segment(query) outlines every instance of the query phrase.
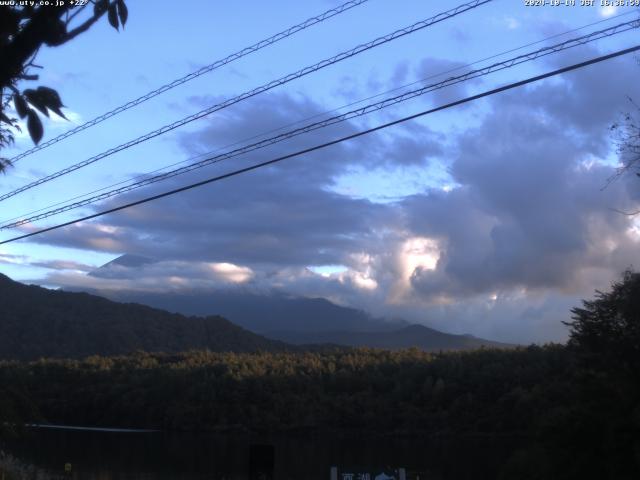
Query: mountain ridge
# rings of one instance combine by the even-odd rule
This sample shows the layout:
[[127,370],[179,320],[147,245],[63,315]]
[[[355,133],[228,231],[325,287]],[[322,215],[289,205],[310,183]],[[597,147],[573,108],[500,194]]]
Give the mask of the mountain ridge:
[[303,345],[316,343],[323,344],[330,344],[340,346],[381,348],[395,350],[415,347],[430,352],[457,350],[469,350],[481,348],[514,348],[516,345],[483,339],[468,334],[458,335],[443,332],[418,324],[413,324],[399,329],[385,332],[373,332],[341,331],[316,333],[313,339],[308,333],[300,332],[265,332],[266,337],[279,340],[296,345]]
[[275,330],[290,330],[311,332],[340,330],[369,331],[386,331],[409,325],[403,321],[387,321],[376,318],[361,310],[337,305],[324,298],[295,297],[280,292],[258,293],[243,290],[219,289],[205,291],[197,290],[161,293],[118,290],[89,290],[95,294],[120,302],[134,302],[177,313],[201,316],[215,314],[231,319],[234,323],[259,334]]
[[50,290],[34,285],[23,285],[0,273],[0,302],[3,312],[0,318],[0,359],[32,360],[43,357],[78,358],[94,355],[117,355],[130,353],[137,350],[172,353],[200,349],[237,352],[282,351],[294,348],[279,341],[268,339],[245,329],[220,316],[196,317],[167,312],[144,305],[132,303],[119,303],[87,293]]
[[[510,348],[515,345],[483,339],[467,334],[450,334],[419,324],[413,324],[401,319],[388,320],[376,317],[362,310],[336,304],[324,298],[297,297],[278,290],[263,292],[237,287],[210,289],[183,289],[178,291],[158,292],[127,290],[95,290],[91,292],[119,302],[134,302],[177,313],[202,316],[217,314],[229,319],[235,324],[266,337],[308,347],[327,344],[357,347],[361,346],[393,349],[415,347],[430,351],[451,350],[462,350],[485,347]],[[129,279],[133,277],[137,269],[158,261],[139,255],[125,254],[92,271],[89,275],[96,277]]]

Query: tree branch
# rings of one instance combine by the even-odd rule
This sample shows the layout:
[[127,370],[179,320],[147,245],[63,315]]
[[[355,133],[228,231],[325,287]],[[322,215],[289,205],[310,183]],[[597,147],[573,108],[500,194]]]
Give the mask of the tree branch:
[[58,46],[67,42],[74,38],[78,35],[86,31],[98,20],[108,11],[105,8],[100,14],[95,14],[80,25],[69,32],[65,35],[57,42],[50,45],[54,46]]
[[88,3],[78,7],[76,7],[75,12],[70,15],[66,21],[66,25],[68,26],[71,21],[80,13],[85,9],[88,4]]

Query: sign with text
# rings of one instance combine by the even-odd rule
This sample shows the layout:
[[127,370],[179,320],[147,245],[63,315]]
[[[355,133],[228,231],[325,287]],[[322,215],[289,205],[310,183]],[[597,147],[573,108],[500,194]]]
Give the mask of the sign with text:
[[331,467],[330,472],[330,480],[406,480],[405,468],[392,469],[386,468],[353,468]]

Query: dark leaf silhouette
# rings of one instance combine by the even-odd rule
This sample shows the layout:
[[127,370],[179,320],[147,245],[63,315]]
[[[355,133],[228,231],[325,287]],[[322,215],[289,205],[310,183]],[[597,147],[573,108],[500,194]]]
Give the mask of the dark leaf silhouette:
[[40,97],[47,100],[47,106],[52,107],[62,107],[63,105],[60,97],[56,90],[52,89],[48,87],[41,86],[36,89]]
[[60,19],[57,19],[50,21],[46,32],[45,45],[56,46],[63,42],[64,42],[64,38],[67,33],[66,25],[65,22]]
[[60,97],[56,90],[52,89],[48,87],[39,86],[36,91],[38,96],[42,101],[47,108],[53,111],[58,115],[66,119],[65,115],[63,113],[60,109],[63,105]]
[[18,114],[20,118],[24,118],[28,115],[29,109],[26,102],[22,97],[22,96],[18,94],[14,94],[13,98],[16,111]]
[[42,138],[43,134],[43,128],[42,123],[36,112],[32,109],[29,109],[28,114],[27,125],[29,133],[34,143],[38,144]]
[[13,123],[11,119],[8,117],[2,112],[0,112],[0,121],[5,122],[3,123],[11,124]]
[[[44,46],[60,46],[74,39],[88,30],[105,15],[109,23],[117,30],[128,21],[128,9],[124,0],[90,0],[93,5],[92,15],[77,16],[83,8],[75,8],[82,3],[89,5],[89,1],[80,2],[66,1],[57,2],[56,8],[48,8],[56,2],[8,2],[6,7],[0,7],[0,40],[2,52],[0,66],[0,92],[5,91],[6,100],[12,100],[18,117],[28,122],[31,135],[34,139],[42,137],[42,117],[38,118],[40,113],[48,117],[52,111],[62,118],[67,118],[62,110],[63,104],[56,90],[46,87],[31,88],[24,91],[17,91],[16,86],[21,82],[38,80],[39,76],[33,73],[32,69],[43,67],[35,62],[39,49]],[[6,102],[0,106],[0,151],[14,142],[13,129],[18,129],[17,120],[12,118],[5,109]],[[7,160],[0,156],[0,172],[7,164]],[[90,9],[82,12],[89,13]],[[35,150],[31,149],[27,154]]]
[[117,30],[119,29],[118,16],[116,5],[117,4],[110,4],[108,8],[108,20],[112,27],[116,29]]
[[128,9],[124,1],[125,0],[117,0],[117,8],[120,21],[123,27],[124,27],[128,18]]
[[106,11],[108,7],[108,0],[96,0],[94,4],[94,15],[98,16],[99,15],[100,15]]
[[26,98],[29,102],[32,105],[36,108],[47,117],[49,116],[46,105],[41,96],[36,90],[30,89],[26,89],[23,93]]

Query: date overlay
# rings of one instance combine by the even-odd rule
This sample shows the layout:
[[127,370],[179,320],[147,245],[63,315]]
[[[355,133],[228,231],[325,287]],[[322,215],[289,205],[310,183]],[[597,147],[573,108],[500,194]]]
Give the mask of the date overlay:
[[592,7],[596,6],[603,7],[640,7],[640,0],[524,0],[524,6],[533,7],[559,7],[563,6],[567,7]]

